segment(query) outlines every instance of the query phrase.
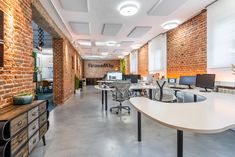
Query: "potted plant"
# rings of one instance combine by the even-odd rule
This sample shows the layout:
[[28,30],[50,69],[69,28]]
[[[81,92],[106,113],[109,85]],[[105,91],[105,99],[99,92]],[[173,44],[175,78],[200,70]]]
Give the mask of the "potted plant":
[[78,91],[80,87],[80,80],[76,75],[75,78],[75,90],[74,92],[75,94],[77,89]]
[[13,99],[14,105],[24,105],[32,103],[33,99],[33,94],[31,93],[24,93],[17,95],[13,96]]
[[124,75],[125,74],[126,64],[126,62],[124,58],[120,60],[121,67],[121,71]]

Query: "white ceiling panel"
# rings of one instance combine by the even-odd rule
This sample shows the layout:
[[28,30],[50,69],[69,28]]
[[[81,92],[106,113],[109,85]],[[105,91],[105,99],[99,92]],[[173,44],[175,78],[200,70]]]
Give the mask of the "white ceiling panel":
[[158,16],[167,16],[171,14],[184,4],[188,0],[157,0],[157,1],[154,6],[150,9],[148,13],[149,15]]
[[129,38],[137,38],[141,37],[147,33],[152,27],[146,26],[138,26],[134,28],[128,35]]
[[89,27],[89,23],[85,22],[69,22],[71,28],[73,32],[79,35],[89,35],[90,33]]
[[120,42],[121,46],[129,46],[135,42],[133,41],[122,41]]
[[107,36],[116,36],[120,30],[122,26],[122,24],[107,24],[109,23],[105,24],[104,23],[103,28],[101,34]]
[[88,12],[88,4],[87,0],[59,0],[62,8],[67,11],[71,11],[84,12]]

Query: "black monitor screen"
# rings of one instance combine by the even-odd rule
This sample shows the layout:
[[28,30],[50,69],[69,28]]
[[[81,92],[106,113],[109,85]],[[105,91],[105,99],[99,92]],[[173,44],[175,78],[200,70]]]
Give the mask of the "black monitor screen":
[[179,82],[180,85],[196,85],[196,76],[181,76]]
[[168,78],[168,83],[171,84],[176,84],[177,83],[177,79],[175,78]]
[[122,79],[126,80],[130,80],[132,84],[133,83],[138,83],[138,79],[139,81],[141,79],[141,75],[124,75],[124,78]]
[[212,89],[214,88],[215,80],[215,74],[198,74],[197,77],[196,82],[196,86],[198,87]]

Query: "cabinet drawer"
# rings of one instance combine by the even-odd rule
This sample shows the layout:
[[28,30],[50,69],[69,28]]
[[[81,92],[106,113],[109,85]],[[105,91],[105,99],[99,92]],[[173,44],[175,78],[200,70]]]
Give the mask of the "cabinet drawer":
[[39,133],[40,131],[40,139],[46,134],[47,130],[47,123],[42,126],[44,127],[41,127]]
[[37,118],[35,121],[31,123],[28,127],[28,135],[29,139],[37,130],[38,132],[39,127],[39,123]]
[[47,112],[44,113],[44,114],[39,117],[39,125],[40,127],[47,122]]
[[13,154],[15,154],[20,147],[25,144],[28,139],[27,129],[26,129],[20,133],[11,140],[11,149]]
[[40,115],[46,111],[47,109],[47,104],[48,103],[44,102],[43,103],[39,105],[39,113]]
[[38,117],[38,106],[34,108],[29,111],[28,112],[28,123],[30,123],[35,119]]
[[38,132],[29,140],[28,145],[29,143],[29,154],[35,146],[36,146],[39,141],[39,132]]
[[28,144],[27,144],[15,155],[13,156],[16,157],[28,157],[29,154],[28,149]]
[[27,126],[28,122],[27,124],[27,113],[23,114],[19,116],[11,121],[11,136],[15,135],[15,134],[23,128]]

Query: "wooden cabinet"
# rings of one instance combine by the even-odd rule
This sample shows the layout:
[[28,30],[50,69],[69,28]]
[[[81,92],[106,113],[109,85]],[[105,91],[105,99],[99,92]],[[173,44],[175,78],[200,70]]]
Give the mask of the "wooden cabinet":
[[38,100],[33,102],[32,104],[21,106],[12,106],[9,110],[9,108],[4,111],[4,108],[1,112],[0,117],[0,157],[27,157],[40,140],[43,139],[44,144],[45,146],[45,135],[48,130],[49,124],[48,118],[50,113],[47,110],[47,101],[42,100]]

